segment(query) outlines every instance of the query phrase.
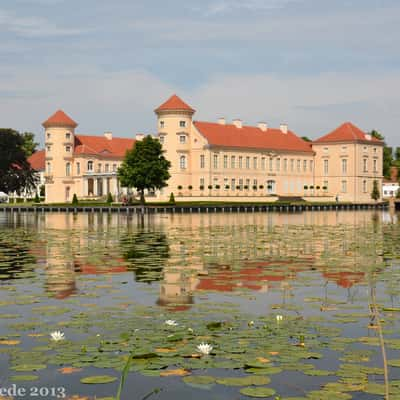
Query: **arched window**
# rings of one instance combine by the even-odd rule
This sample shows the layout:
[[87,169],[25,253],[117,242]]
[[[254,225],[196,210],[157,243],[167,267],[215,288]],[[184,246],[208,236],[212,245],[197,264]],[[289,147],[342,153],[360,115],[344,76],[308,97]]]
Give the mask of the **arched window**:
[[88,172],[92,172],[93,170],[93,161],[88,161],[87,164],[87,170]]
[[182,169],[186,169],[186,157],[185,155],[181,155],[180,158],[180,168]]
[[71,165],[68,161],[66,164],[66,170],[65,170],[66,172],[66,176],[70,176],[71,172]]

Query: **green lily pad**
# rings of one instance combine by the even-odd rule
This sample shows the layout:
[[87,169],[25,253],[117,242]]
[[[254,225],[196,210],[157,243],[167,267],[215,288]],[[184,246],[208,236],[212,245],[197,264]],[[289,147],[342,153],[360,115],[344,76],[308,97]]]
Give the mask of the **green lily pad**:
[[270,383],[270,379],[268,377],[264,376],[247,376],[243,377],[231,377],[217,378],[216,381],[219,384],[227,386],[239,386],[260,385],[265,385],[269,383]]
[[81,379],[80,382],[84,384],[105,384],[113,382],[117,380],[117,378],[112,376],[103,375],[101,376],[94,376],[86,377]]
[[240,393],[249,397],[262,398],[267,398],[273,396],[276,392],[274,389],[262,387],[247,387],[240,390]]

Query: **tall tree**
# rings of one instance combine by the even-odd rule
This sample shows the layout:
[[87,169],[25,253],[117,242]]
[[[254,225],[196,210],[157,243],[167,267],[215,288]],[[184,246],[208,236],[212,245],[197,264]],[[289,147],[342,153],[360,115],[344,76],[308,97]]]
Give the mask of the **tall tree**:
[[39,143],[35,142],[35,137],[34,133],[30,132],[23,132],[22,135],[24,142],[24,143],[23,147],[27,157],[29,157],[36,151],[38,144]]
[[127,151],[124,161],[118,171],[118,176],[123,187],[134,187],[139,191],[141,204],[145,203],[144,194],[145,189],[150,190],[160,189],[167,186],[167,181],[170,177],[169,170],[171,163],[163,155],[163,151],[160,142],[149,135],[140,141],[136,141],[135,145],[132,150]]
[[373,182],[373,187],[371,195],[371,198],[376,201],[380,198],[380,191],[378,186],[378,182],[379,181],[375,180]]
[[24,189],[32,189],[35,187],[37,180],[35,172],[31,167],[29,161],[28,163],[26,152],[24,147],[25,143],[23,135],[16,131],[11,129],[0,129],[0,191],[7,192],[19,192]]

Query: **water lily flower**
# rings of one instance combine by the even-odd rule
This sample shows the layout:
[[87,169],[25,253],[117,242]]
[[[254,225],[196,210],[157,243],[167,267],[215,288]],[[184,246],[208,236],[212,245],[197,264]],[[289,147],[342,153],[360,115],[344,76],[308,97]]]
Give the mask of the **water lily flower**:
[[179,324],[174,320],[166,320],[165,323],[166,325],[171,326],[176,326]]
[[197,346],[197,348],[198,352],[199,352],[206,355],[210,354],[213,348],[210,344],[205,343],[201,343],[201,344]]
[[188,328],[188,332],[192,334],[194,332],[192,328]]
[[279,322],[283,320],[283,316],[281,315],[277,315],[276,318],[277,321]]
[[249,327],[254,325],[254,321],[249,321],[248,324]]
[[50,334],[52,340],[56,342],[60,341],[65,340],[65,334],[63,332],[59,331],[55,331]]

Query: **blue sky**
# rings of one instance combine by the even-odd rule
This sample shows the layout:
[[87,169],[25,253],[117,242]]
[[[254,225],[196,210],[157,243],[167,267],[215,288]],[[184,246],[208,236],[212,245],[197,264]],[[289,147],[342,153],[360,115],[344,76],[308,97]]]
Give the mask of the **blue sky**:
[[0,120],[2,126],[32,131],[43,137],[41,122],[60,107],[79,123],[78,132],[92,134],[110,131],[119,136],[133,136],[138,132],[151,133],[156,130],[153,109],[175,92],[197,110],[196,119],[212,121],[223,115],[228,119],[240,118],[250,125],[264,119],[273,127],[284,121],[297,133],[315,138],[330,131],[343,122],[350,120],[365,130],[378,129],[385,135],[389,144],[400,147],[398,128],[400,124],[400,2],[396,0],[204,0],[200,1],[154,0],[0,0]]

